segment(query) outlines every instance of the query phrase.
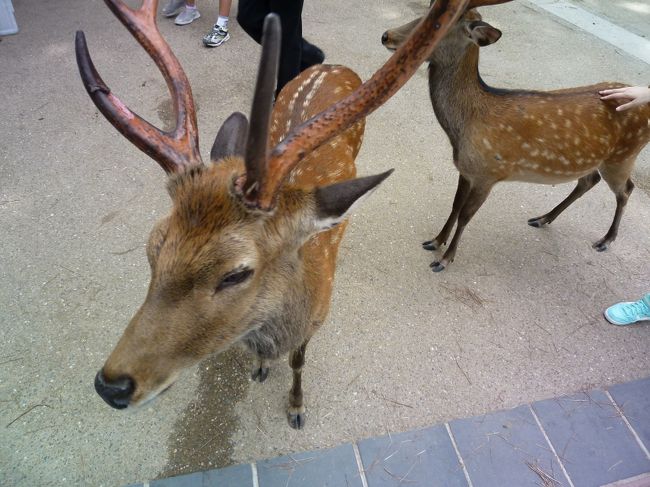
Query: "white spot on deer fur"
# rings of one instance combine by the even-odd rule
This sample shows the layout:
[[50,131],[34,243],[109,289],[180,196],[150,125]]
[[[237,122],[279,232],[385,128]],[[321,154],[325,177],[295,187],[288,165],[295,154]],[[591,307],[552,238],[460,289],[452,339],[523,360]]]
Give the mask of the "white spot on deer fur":
[[486,138],[483,138],[483,143],[488,150],[491,150],[492,148],[490,141]]
[[328,72],[322,72],[318,77],[314,83],[310,90],[306,96],[302,106],[303,110],[302,111],[302,118],[306,117],[306,111],[310,104],[314,96],[318,91],[324,79],[327,76]]
[[539,150],[537,149],[535,149],[530,152],[531,157],[532,156],[535,157],[539,154]]
[[553,128],[553,130],[557,129],[557,125],[555,123],[551,123],[550,126],[552,130]]
[[[292,113],[294,109],[296,100],[304,90],[306,86],[308,86],[316,75],[318,74],[318,70],[314,70],[306,80],[304,80],[292,96],[287,108],[288,113]],[[285,133],[289,133],[291,125],[291,118],[288,118],[285,129]]]
[[562,116],[563,114],[563,110],[560,108],[558,108],[557,113],[558,115]]
[[568,119],[566,119],[564,124],[566,128],[570,128],[572,126],[572,122]]
[[574,143],[576,146],[580,144],[580,138],[576,136],[575,138],[574,136]]
[[531,146],[527,143],[525,142],[521,145],[522,149],[529,150]]

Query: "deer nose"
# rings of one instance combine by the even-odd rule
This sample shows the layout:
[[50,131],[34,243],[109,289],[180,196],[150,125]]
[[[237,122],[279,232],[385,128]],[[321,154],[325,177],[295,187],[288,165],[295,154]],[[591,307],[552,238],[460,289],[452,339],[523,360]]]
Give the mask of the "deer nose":
[[135,389],[135,384],[132,378],[124,375],[113,380],[107,380],[104,375],[102,369],[96,375],[94,384],[97,392],[104,401],[112,407],[118,409],[123,409],[127,407]]
[[388,33],[387,31],[383,33],[381,39],[382,44],[386,44],[386,43],[388,40]]

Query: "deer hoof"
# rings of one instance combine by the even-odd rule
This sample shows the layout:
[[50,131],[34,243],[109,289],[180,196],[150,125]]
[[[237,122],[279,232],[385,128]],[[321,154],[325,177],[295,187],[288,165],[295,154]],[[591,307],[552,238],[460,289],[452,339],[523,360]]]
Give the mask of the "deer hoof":
[[535,218],[532,218],[527,221],[528,225],[529,225],[536,228],[540,228],[547,223],[547,220],[543,217],[539,217]]
[[257,381],[261,383],[265,381],[267,378],[269,374],[270,368],[268,367],[261,367],[254,369],[251,374],[251,377],[253,381]]
[[446,266],[442,263],[437,261],[432,263],[431,262],[430,266],[433,272],[440,272],[446,268]]
[[299,430],[303,428],[305,424],[306,420],[306,415],[304,406],[298,408],[290,407],[287,414],[289,425],[294,429]]
[[599,241],[595,243],[592,246],[596,251],[601,252],[606,251],[608,248],[608,243],[603,241]]
[[440,246],[435,240],[430,240],[422,243],[422,247],[426,250],[434,251],[438,249]]

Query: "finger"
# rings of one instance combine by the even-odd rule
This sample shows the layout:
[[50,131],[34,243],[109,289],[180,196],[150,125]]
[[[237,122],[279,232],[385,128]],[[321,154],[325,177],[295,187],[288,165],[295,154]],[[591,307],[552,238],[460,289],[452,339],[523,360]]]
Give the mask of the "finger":
[[616,111],[624,111],[634,107],[635,106],[639,105],[640,103],[637,102],[637,100],[633,100],[629,102],[618,106],[616,109]]
[[627,88],[617,88],[613,89],[608,89],[599,91],[599,92],[601,95],[605,95],[615,93],[620,93],[624,92]]
[[634,99],[628,95],[624,93],[613,93],[605,96],[601,96],[602,101],[603,100],[611,100],[609,99],[616,100],[629,100]]

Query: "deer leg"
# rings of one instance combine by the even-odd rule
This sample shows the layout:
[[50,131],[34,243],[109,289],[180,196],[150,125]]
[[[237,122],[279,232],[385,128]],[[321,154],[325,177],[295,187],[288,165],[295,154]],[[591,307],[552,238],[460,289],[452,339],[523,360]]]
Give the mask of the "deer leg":
[[478,186],[471,188],[461,209],[458,216],[458,223],[456,231],[450,244],[442,259],[438,261],[433,262],[430,266],[434,272],[439,272],[445,269],[448,264],[454,260],[457,247],[465,227],[487,198],[494,183],[483,183]]
[[597,171],[595,171],[579,179],[577,184],[573,191],[558,205],[548,213],[539,217],[529,219],[527,223],[531,226],[539,228],[546,224],[552,223],[566,208],[583,195],[600,181],[601,177]]
[[613,221],[606,235],[592,245],[593,248],[600,252],[607,250],[609,244],[615,240],[617,235],[619,224],[628,200],[634,188],[633,182],[628,178],[623,187],[614,191],[616,196],[616,208]]
[[268,359],[264,359],[260,357],[256,357],[255,362],[252,369],[251,377],[253,381],[257,381],[261,383],[267,379],[269,373],[270,367],[270,362]]
[[306,418],[305,409],[303,402],[303,393],[301,384],[302,368],[304,364],[304,359],[305,351],[308,341],[307,340],[297,349],[291,352],[290,359],[290,365],[293,371],[293,384],[290,392],[289,405],[287,413],[289,423],[292,428],[296,429],[300,429],[304,426]]
[[458,218],[459,213],[469,193],[470,186],[469,181],[460,174],[459,175],[457,190],[455,195],[451,212],[444,226],[438,235],[434,239],[422,243],[423,248],[426,250],[436,250],[447,242],[448,237],[452,229]]

